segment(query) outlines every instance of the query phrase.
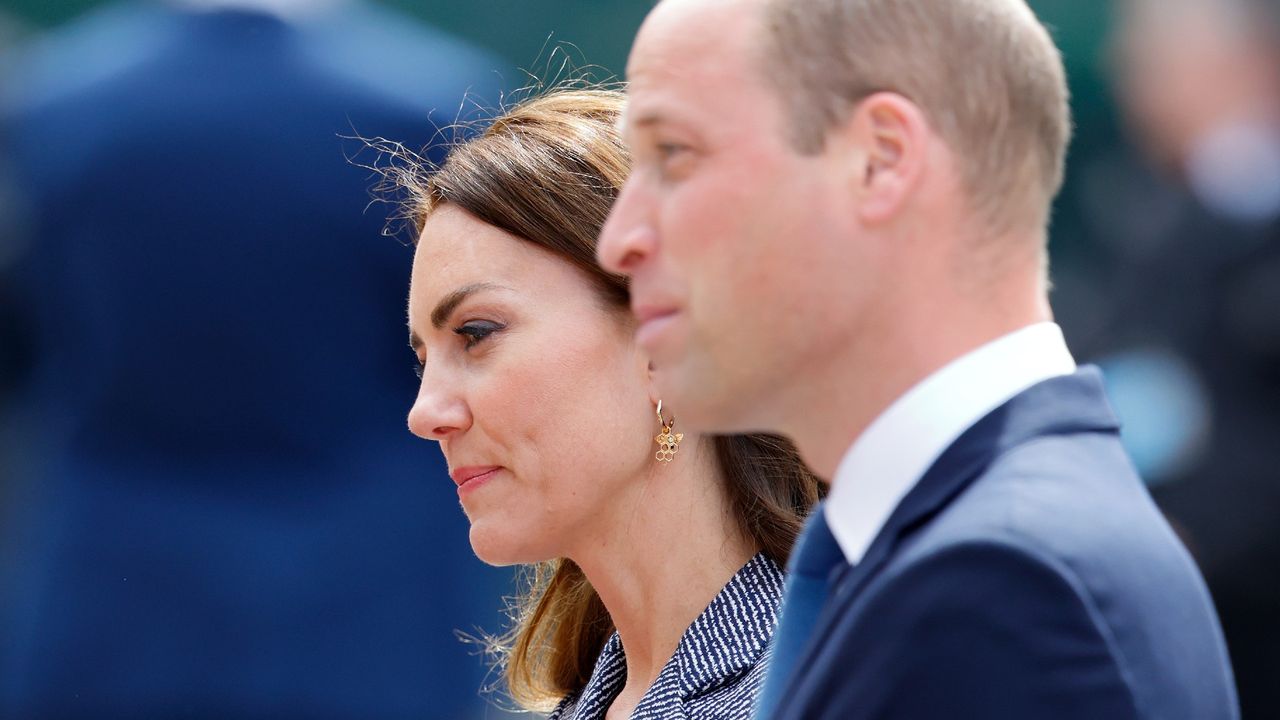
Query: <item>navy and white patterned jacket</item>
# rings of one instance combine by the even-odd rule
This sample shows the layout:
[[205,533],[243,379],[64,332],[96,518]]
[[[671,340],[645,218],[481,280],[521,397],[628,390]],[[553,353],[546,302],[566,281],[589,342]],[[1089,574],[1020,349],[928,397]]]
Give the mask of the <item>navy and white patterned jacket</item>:
[[[685,631],[676,650],[634,710],[632,720],[751,720],[757,695],[762,688],[769,657],[769,642],[774,630],[783,590],[783,573],[776,563],[759,553],[743,566]],[[563,700],[547,720],[602,720],[608,708],[626,683],[626,661],[620,639],[616,631],[605,645],[584,690]]]

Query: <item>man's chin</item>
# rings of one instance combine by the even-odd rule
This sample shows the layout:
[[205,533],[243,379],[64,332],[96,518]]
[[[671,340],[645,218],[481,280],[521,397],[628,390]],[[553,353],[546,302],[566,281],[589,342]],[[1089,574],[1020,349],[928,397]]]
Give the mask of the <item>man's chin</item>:
[[725,403],[721,384],[714,374],[696,372],[685,363],[677,363],[658,366],[655,362],[653,378],[664,404],[664,415],[673,416],[677,419],[677,431],[704,434],[722,434],[736,432],[732,429],[741,421],[731,409],[732,402]]

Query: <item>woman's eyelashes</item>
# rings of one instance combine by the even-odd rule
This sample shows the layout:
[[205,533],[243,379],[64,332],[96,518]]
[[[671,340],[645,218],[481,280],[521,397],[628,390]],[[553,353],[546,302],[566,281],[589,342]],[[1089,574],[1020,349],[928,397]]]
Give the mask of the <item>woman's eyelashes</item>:
[[469,350],[496,332],[505,328],[502,324],[486,321],[470,321],[453,329],[456,334],[464,338],[464,349]]
[[[454,334],[462,338],[464,351],[469,351],[494,333],[503,330],[506,326],[500,323],[488,321],[469,321],[453,329]],[[415,356],[413,368],[417,379],[422,380],[425,369],[425,364],[422,358]]]

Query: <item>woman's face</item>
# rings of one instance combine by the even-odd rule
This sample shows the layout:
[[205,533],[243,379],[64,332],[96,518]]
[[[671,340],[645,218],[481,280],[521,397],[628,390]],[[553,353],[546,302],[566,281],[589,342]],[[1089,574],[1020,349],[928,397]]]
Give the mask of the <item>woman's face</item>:
[[493,564],[526,563],[573,555],[572,543],[600,537],[592,528],[608,529],[629,499],[641,491],[653,460],[652,436],[658,431],[650,400],[647,361],[633,345],[629,314],[605,308],[592,283],[579,269],[549,251],[487,224],[446,203],[427,218],[415,255],[409,302],[409,320],[415,351],[422,366],[422,383],[409,417],[410,430],[420,437],[439,441],[471,526],[470,541],[479,558]]

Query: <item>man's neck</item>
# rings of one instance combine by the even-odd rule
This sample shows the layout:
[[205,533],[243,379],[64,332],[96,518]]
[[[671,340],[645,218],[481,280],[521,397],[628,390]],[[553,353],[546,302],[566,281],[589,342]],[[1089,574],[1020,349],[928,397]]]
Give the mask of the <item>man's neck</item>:
[[1002,302],[966,302],[966,298],[948,298],[905,305],[909,310],[904,313],[901,305],[893,317],[871,326],[868,337],[860,338],[829,358],[795,390],[783,415],[789,421],[783,431],[793,439],[806,463],[820,476],[831,480],[842,457],[867,427],[899,397],[947,364],[993,340],[1030,325],[1053,319],[1048,304],[1036,287],[1010,294]]

